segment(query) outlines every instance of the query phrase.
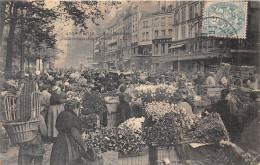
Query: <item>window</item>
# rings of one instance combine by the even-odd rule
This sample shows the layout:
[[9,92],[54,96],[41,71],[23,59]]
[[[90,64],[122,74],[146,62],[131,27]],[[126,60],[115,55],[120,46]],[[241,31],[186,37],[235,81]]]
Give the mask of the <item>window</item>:
[[155,30],[155,35],[156,37],[160,34],[158,34],[158,30]]
[[185,33],[185,25],[182,25],[182,39],[185,39],[186,38]]
[[198,4],[195,4],[194,6],[195,18],[196,16],[196,12],[198,15]]
[[188,30],[189,34],[189,38],[192,38],[192,32],[193,28],[192,30],[192,24],[189,24],[189,32]]
[[158,53],[158,44],[155,44],[154,51],[155,54]]
[[165,18],[161,18],[161,26],[165,26],[166,24],[166,20],[165,22],[166,19]]
[[142,33],[142,41],[145,41],[145,33]]
[[134,24],[133,26],[133,30],[132,30],[134,33],[135,28]]
[[147,19],[146,24],[146,28],[150,27],[149,26],[149,23]]
[[193,6],[189,6],[189,19],[192,19],[193,17]]
[[164,54],[165,52],[165,44],[161,44],[161,53]]
[[186,19],[186,7],[183,7],[182,10],[182,15],[181,18],[182,16],[182,21],[185,21]]
[[158,18],[156,19],[154,19],[154,27],[158,27],[159,26],[159,22]]
[[168,44],[168,49],[168,53],[171,53],[172,49],[169,49],[171,46],[171,44]]
[[165,30],[161,30],[162,36],[165,36]]
[[149,32],[146,32],[146,41],[150,40],[149,39]]
[[168,35],[171,36],[172,34],[172,29],[168,29]]
[[173,20],[172,17],[168,17],[168,24],[171,25],[173,24]]
[[137,33],[137,26],[135,26],[135,30]]
[[143,21],[143,28],[145,28],[145,21]]
[[178,40],[178,27],[176,27],[175,32],[175,40]]
[[179,5],[179,1],[176,1],[176,9]]

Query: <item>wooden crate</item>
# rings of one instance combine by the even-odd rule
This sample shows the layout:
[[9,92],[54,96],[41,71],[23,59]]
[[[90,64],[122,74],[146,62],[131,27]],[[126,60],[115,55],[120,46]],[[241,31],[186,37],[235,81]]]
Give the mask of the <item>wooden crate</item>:
[[118,112],[114,112],[112,113],[108,113],[107,118],[107,127],[110,128],[117,127],[118,125]]
[[174,165],[181,164],[181,162],[174,146],[170,145],[168,146],[155,146],[150,148],[150,164],[153,165],[163,165],[165,164],[164,160],[167,159],[170,161],[170,165]]
[[147,150],[148,151],[132,155],[130,155],[132,154],[128,155],[122,157],[119,157],[118,161],[118,165],[148,165],[150,164],[149,159],[149,151]]

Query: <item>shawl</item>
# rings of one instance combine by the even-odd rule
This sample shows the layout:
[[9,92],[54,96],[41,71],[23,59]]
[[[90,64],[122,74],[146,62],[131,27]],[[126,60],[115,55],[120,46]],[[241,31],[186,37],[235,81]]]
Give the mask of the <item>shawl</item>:
[[76,128],[81,133],[82,133],[80,121],[76,114],[71,110],[65,109],[65,111],[64,111],[60,114],[58,116],[56,123],[56,127],[59,132],[70,132],[72,127]]

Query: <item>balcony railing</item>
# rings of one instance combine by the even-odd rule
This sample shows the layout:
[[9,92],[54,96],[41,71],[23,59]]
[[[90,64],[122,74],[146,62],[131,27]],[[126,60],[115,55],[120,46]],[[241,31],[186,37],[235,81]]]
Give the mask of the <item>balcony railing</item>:
[[166,35],[164,36],[155,36],[154,39],[161,39],[168,38],[172,38],[172,35]]

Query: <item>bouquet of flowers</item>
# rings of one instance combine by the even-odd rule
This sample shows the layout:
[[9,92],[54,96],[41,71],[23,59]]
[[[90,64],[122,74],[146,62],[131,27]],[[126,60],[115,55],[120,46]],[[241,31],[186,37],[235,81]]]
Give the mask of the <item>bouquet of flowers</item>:
[[117,150],[121,156],[124,155],[136,153],[144,151],[147,147],[145,140],[143,139],[142,132],[142,124],[144,121],[144,117],[140,118],[131,118],[119,125],[118,135]]
[[219,114],[217,113],[212,113],[207,116],[203,118],[194,124],[193,129],[192,129],[188,132],[187,133],[187,137],[189,137],[190,138],[192,142],[199,143],[217,143],[222,140],[227,140],[229,139],[227,131],[224,124],[221,119]]
[[88,147],[94,148],[98,151],[104,152],[114,150],[112,151],[117,151],[118,128],[112,128],[106,129],[108,128],[103,128],[100,130],[96,130],[95,132],[91,132],[87,134],[83,134],[83,139],[85,143]]
[[87,134],[83,134],[83,137],[86,144],[89,147],[95,148],[97,150],[102,152],[111,151],[111,150],[119,152],[120,155],[125,155],[135,153],[137,153],[146,149],[147,149],[147,147],[146,143],[143,138],[142,133],[142,123],[144,122],[144,118],[131,118],[123,123],[117,128],[103,128],[99,131],[91,132]]
[[157,121],[165,116],[166,113],[167,115],[167,113],[175,111],[175,107],[177,106],[173,105],[172,105],[168,103],[162,102],[152,102],[147,104],[146,103],[145,112],[147,116],[147,117],[151,117],[153,121]]
[[90,92],[87,92],[84,94],[83,101],[82,105],[84,109],[82,112],[82,114],[86,115],[91,114],[100,114],[106,112],[107,110],[104,103],[103,102],[99,96],[100,95],[96,95]]
[[176,89],[172,86],[164,85],[160,84],[162,85],[142,85],[136,88],[134,92],[134,95],[141,98],[143,103],[149,103],[155,101],[160,101],[171,102],[173,98],[173,97],[176,93]]
[[167,113],[161,120],[156,121],[156,123],[149,127],[146,127],[144,130],[145,137],[148,143],[152,145],[167,144],[178,144],[187,140],[185,136],[187,131],[191,129],[195,123],[199,120],[199,116],[193,117],[187,114],[185,109],[176,109],[171,112]]

